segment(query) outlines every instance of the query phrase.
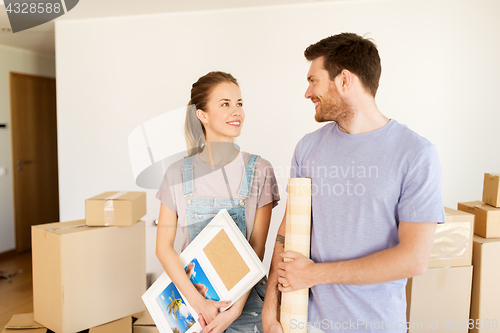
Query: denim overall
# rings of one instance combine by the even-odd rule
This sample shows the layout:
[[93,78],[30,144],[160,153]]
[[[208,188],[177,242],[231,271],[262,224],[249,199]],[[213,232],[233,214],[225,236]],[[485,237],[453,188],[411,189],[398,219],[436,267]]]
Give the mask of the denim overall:
[[[194,179],[193,156],[188,157],[183,160],[182,174],[183,178],[183,194],[186,199],[186,220],[190,242],[194,239],[221,209],[226,209],[246,239],[246,201],[250,196],[258,155],[250,155],[246,164],[237,198],[191,198],[194,191]],[[227,328],[225,332],[262,332],[261,314],[264,297],[266,289],[267,279],[265,276],[262,280],[253,287],[245,305],[241,315]]]

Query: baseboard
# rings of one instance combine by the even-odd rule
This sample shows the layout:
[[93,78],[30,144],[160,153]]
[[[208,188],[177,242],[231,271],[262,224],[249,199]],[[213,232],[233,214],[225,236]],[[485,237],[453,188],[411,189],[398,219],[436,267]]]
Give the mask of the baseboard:
[[15,256],[17,252],[16,249],[14,249],[0,253],[0,260],[6,259],[11,257]]

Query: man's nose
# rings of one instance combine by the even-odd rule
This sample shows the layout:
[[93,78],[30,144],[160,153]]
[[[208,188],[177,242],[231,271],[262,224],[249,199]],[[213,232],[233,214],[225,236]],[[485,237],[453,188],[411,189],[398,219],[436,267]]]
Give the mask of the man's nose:
[[312,95],[312,90],[310,85],[309,85],[305,93],[304,97],[307,99],[311,99]]

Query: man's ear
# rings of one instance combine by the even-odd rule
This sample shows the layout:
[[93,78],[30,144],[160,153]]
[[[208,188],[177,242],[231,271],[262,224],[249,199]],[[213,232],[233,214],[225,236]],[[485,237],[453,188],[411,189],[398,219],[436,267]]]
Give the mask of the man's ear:
[[204,124],[206,124],[208,123],[207,116],[206,112],[200,109],[197,109],[197,116],[200,121]]
[[345,69],[338,75],[340,82],[339,82],[341,90],[341,91],[346,92],[350,89],[353,83],[354,78],[353,76],[354,74],[348,70],[346,69]]

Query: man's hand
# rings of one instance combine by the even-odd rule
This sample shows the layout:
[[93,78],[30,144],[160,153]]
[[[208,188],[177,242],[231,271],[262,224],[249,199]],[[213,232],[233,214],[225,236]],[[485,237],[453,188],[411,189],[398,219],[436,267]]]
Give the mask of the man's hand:
[[288,262],[282,262],[278,264],[278,274],[279,290],[282,292],[289,292],[312,287],[317,284],[313,281],[314,276],[313,271],[315,264],[312,260],[299,253],[291,251],[288,251],[281,254],[281,257],[286,261],[287,258],[293,260]]

